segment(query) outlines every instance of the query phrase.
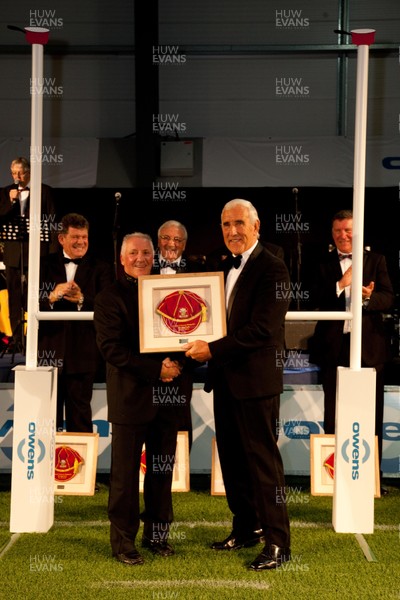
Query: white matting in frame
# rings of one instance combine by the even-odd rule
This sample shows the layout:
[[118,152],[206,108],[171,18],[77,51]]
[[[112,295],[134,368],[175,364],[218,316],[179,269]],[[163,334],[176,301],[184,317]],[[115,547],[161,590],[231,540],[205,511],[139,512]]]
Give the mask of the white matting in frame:
[[183,344],[199,339],[209,343],[226,335],[226,326],[224,284],[223,272],[206,273],[139,276],[139,308],[140,352],[178,351]]
[[[189,440],[187,431],[179,431],[177,437],[177,443],[173,471],[172,488],[172,492],[186,492],[190,491],[190,476],[189,453]],[[145,445],[143,445],[140,469],[139,484],[139,491],[143,493],[144,478],[146,470],[146,452]],[[162,471],[168,469],[170,465],[168,458],[159,464],[160,472],[160,476],[162,476]]]
[[[335,438],[335,434],[310,434],[310,473],[311,495],[316,496],[333,496],[334,486],[334,466]],[[379,462],[378,439],[375,435],[375,497],[380,498],[380,483]]]
[[55,480],[54,495],[94,495],[95,491],[95,487],[98,452],[98,445],[99,433],[89,433],[57,432],[55,438],[55,450],[56,454],[55,465]]
[[211,480],[211,495],[226,495],[220,463],[219,458],[218,450],[215,435],[212,440],[212,457]]

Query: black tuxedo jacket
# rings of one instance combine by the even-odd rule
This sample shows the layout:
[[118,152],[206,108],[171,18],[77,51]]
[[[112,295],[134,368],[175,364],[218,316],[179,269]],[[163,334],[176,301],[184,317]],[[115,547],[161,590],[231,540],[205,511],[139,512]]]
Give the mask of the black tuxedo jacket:
[[[386,362],[390,357],[389,341],[382,318],[382,313],[390,310],[394,301],[394,293],[387,269],[385,256],[371,252],[364,252],[363,263],[363,286],[369,285],[372,280],[376,283],[367,308],[363,308],[362,319],[362,360],[370,367]],[[336,292],[336,282],[342,278],[342,272],[337,251],[333,249],[319,267],[319,273],[313,293],[314,301],[318,310],[325,311],[345,311],[345,297],[344,290],[338,298]],[[317,364],[330,366],[337,365],[343,334],[343,321],[318,321],[311,344],[311,360]]]
[[282,392],[283,386],[282,352],[284,347],[284,320],[289,304],[287,291],[290,285],[288,272],[285,263],[271,253],[258,243],[245,265],[231,293],[227,314],[227,336],[209,344],[212,358],[209,362],[208,377],[205,387],[206,392],[213,389],[215,381],[222,372],[232,395],[238,399],[255,398],[276,395]]
[[[53,364],[50,360],[55,360],[69,373],[95,372],[99,365],[100,356],[96,344],[93,321],[44,321],[40,321],[38,346],[39,356],[39,364]],[[107,263],[99,260],[87,253],[77,268],[74,280],[79,285],[84,296],[84,301],[81,311],[93,311],[95,298],[100,291],[112,283],[113,279],[113,272],[111,266]],[[56,285],[66,281],[66,274],[62,251],[60,251],[45,258],[41,262],[39,300],[40,310],[47,311],[52,310],[56,312],[74,311],[78,310],[77,304],[63,299],[54,303],[51,309],[47,298]]]
[[[200,263],[189,259],[186,253],[183,253],[181,259],[179,266],[176,272],[177,274],[182,273],[191,273],[204,272],[206,268]],[[154,274],[160,274],[160,267],[158,259],[158,248],[155,253],[154,261],[151,273]]]
[[[108,418],[111,423],[138,425],[148,423],[155,418],[160,407],[157,398],[170,395],[173,387],[173,394],[177,396],[177,386],[182,386],[190,375],[185,373],[168,385],[159,379],[162,360],[168,355],[173,359],[180,357],[184,359],[183,352],[176,356],[170,353],[140,353],[139,336],[138,295],[137,285],[134,280],[129,281],[124,275],[98,295],[95,300],[94,321],[97,343],[102,356],[106,362]],[[174,410],[181,411],[180,407],[169,406],[168,411],[172,414]]]
[[[41,219],[48,222],[50,231],[50,242],[41,242],[40,247],[41,257],[57,250],[58,246],[56,232],[55,211],[52,187],[42,183],[41,208]],[[0,225],[16,222],[20,219],[20,207],[19,202],[11,203],[9,197],[10,190],[14,189],[18,189],[18,185],[14,184],[4,187],[0,192]],[[20,268],[21,250],[21,245],[20,241],[6,241],[4,247],[4,256],[3,260],[6,267]],[[24,263],[26,269],[28,265],[28,241],[23,241]],[[29,196],[28,196],[25,215],[29,218]]]

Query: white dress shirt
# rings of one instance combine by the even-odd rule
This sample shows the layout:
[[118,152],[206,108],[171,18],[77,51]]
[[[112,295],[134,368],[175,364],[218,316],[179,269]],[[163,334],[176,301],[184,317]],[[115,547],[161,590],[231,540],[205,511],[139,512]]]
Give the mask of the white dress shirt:
[[20,216],[23,217],[25,216],[27,202],[29,195],[30,191],[28,187],[27,188],[23,188],[19,187],[18,189],[19,195],[20,212]]
[[[336,292],[338,298],[344,291],[345,295],[345,310],[350,312],[351,308],[351,286],[349,285],[343,289],[339,289],[339,281],[336,284]],[[352,264],[352,258],[347,257],[340,260],[340,264],[343,275]],[[344,320],[343,333],[349,333],[351,330],[351,320]],[[338,251],[339,258],[343,253]]]
[[[75,277],[76,272],[78,265],[72,262],[68,262],[70,263],[65,263],[66,277],[67,282],[73,281]],[[66,259],[67,258],[71,258],[64,251],[63,254]]]
[[225,284],[225,290],[226,308],[228,308],[229,299],[236,282],[240,275],[249,257],[258,243],[258,239],[253,246],[244,252],[243,252],[240,266],[238,268],[232,267],[228,272]]
[[[172,267],[168,266],[161,267],[162,262],[167,260],[163,258],[161,254],[159,254],[158,257],[159,262],[160,266],[160,274],[176,274],[176,270]],[[175,264],[179,267],[181,261],[182,255],[175,260],[173,261],[167,261]]]

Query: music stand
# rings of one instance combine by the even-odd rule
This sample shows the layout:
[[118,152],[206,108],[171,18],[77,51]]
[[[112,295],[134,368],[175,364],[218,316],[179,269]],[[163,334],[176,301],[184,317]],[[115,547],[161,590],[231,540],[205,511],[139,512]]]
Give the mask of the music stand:
[[[20,310],[21,312],[20,319],[14,332],[12,332],[15,343],[13,346],[13,361],[17,348],[24,356],[26,348],[24,331],[26,322],[25,315],[26,310],[24,304],[24,285],[26,281],[24,259],[24,243],[29,242],[29,236],[30,224],[29,217],[23,216],[15,216],[7,222],[1,224],[0,231],[0,240],[11,242],[20,242],[20,282],[21,304]],[[50,242],[50,232],[47,220],[41,220],[40,225],[40,238],[41,242]],[[17,342],[18,336],[20,339],[20,345],[18,346]]]
[[114,263],[115,277],[118,278],[118,254],[117,252],[118,236],[120,228],[120,219],[119,210],[120,206],[119,204],[121,197],[121,192],[115,193],[116,206],[114,215],[113,232],[113,243],[114,259]]

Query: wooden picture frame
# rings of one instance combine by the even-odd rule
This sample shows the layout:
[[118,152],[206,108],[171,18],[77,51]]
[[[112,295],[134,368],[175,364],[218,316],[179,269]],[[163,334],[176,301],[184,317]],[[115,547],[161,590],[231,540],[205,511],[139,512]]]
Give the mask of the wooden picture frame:
[[219,458],[215,435],[212,439],[212,454],[211,477],[211,495],[216,496],[222,496],[226,495],[220,463]]
[[[335,434],[310,434],[310,473],[311,495],[316,496],[333,496],[334,486],[334,464],[335,438]],[[380,481],[379,462],[378,439],[375,435],[375,497],[380,498]],[[332,470],[332,474],[328,473]]]
[[[172,492],[186,492],[190,491],[190,476],[189,453],[189,436],[187,431],[179,431],[177,437],[177,443],[175,457],[175,461],[173,469]],[[143,492],[144,479],[146,467],[145,456],[145,445],[143,445],[139,479],[139,491]],[[160,468],[169,466],[165,462],[164,465],[160,465]]]
[[99,433],[89,433],[57,432],[55,438],[55,476],[54,495],[94,495],[95,491],[95,487],[98,452],[98,447]]
[[138,281],[140,348],[141,353],[152,352],[166,352],[179,351],[183,344],[199,339],[209,342],[220,338],[226,335],[226,319],[224,285],[224,277],[222,272],[208,273],[139,276]]

